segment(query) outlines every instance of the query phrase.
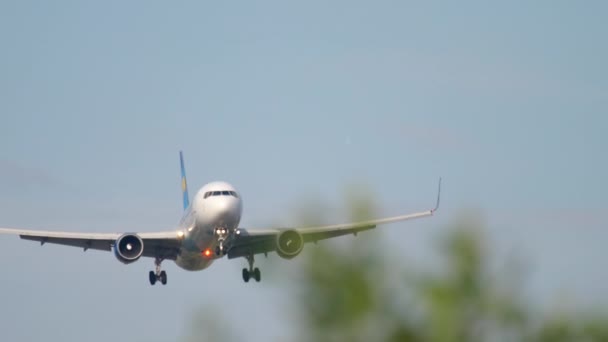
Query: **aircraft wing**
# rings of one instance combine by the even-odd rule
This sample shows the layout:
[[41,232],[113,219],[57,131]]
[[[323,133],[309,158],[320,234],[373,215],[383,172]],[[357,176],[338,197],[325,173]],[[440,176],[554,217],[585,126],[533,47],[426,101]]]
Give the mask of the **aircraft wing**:
[[[0,228],[0,234],[18,235],[25,240],[38,241],[43,245],[47,243],[57,244],[71,246],[81,248],[85,251],[89,249],[107,251],[111,251],[116,241],[123,233],[87,233],[46,231]],[[180,246],[180,241],[176,231],[169,232],[143,233],[136,234],[144,241],[144,248],[142,256],[149,257],[159,257],[166,259],[175,260]]]
[[276,240],[278,235],[285,231],[294,230],[301,234],[304,242],[314,242],[339,236],[351,234],[355,235],[359,232],[374,229],[378,225],[410,220],[425,217],[432,216],[437,210],[439,206],[441,187],[441,181],[440,179],[436,205],[434,208],[429,210],[397,216],[373,220],[358,222],[313,227],[287,228],[282,228],[259,230],[253,230],[239,229],[240,233],[228,251],[228,259],[271,252],[276,250]]

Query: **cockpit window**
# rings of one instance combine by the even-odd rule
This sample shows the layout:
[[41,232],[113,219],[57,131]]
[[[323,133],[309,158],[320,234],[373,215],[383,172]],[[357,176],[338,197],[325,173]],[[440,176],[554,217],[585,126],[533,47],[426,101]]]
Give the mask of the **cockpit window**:
[[205,193],[204,195],[204,199],[205,199],[211,196],[232,196],[236,198],[239,198],[238,194],[234,191],[229,191],[225,190],[223,191],[210,191]]

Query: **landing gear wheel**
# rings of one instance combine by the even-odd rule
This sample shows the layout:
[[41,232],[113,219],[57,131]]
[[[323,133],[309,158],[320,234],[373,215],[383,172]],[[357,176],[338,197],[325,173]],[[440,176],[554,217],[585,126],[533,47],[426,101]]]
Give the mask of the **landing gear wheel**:
[[155,262],[155,271],[150,271],[149,274],[149,281],[151,285],[155,285],[156,282],[159,281],[164,285],[167,283],[167,275],[165,271],[161,271],[161,264],[163,260],[162,258],[158,257],[156,257]]
[[220,246],[216,246],[215,251],[216,256],[220,256],[222,251],[221,250]]
[[242,271],[243,280],[248,283],[251,278],[252,278],[256,280],[256,282],[260,282],[261,278],[261,273],[259,269],[253,267],[254,265],[254,258],[253,254],[250,254],[246,256],[249,265],[249,269],[245,268]]

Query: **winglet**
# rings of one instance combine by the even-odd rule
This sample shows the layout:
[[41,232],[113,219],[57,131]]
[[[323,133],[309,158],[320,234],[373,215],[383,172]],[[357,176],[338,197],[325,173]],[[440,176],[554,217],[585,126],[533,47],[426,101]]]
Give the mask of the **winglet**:
[[180,152],[180,156],[181,178],[181,187],[183,198],[183,206],[184,210],[188,208],[190,204],[188,191],[187,186],[186,175],[184,163],[183,154],[181,150]]
[[439,209],[440,202],[441,188],[441,178],[439,178],[438,190],[437,197],[436,206],[431,211],[431,213],[433,213]]

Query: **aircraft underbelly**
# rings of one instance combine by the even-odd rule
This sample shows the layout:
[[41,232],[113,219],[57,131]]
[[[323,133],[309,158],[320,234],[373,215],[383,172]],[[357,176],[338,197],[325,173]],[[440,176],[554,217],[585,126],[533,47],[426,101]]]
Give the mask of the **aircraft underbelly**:
[[194,227],[188,234],[182,245],[179,255],[175,261],[178,266],[186,270],[193,271],[202,270],[210,266],[213,261],[216,257],[215,254],[206,257],[203,252],[205,249],[212,248],[216,243],[216,239],[213,233],[213,228],[208,226],[202,226],[200,227]]
[[[186,270],[193,271],[203,270],[211,265],[214,260],[223,257],[215,255],[215,248],[219,243],[219,237],[214,233],[217,228],[223,228],[233,230],[238,227],[240,216],[240,212],[239,215],[225,216],[218,219],[211,219],[202,215],[195,221],[195,225],[187,232],[179,254],[175,262],[180,267]],[[205,255],[206,249],[211,251],[211,255]]]
[[205,257],[199,252],[182,252],[175,261],[176,264],[183,269],[190,271],[197,271],[202,270],[210,266],[214,259]]

